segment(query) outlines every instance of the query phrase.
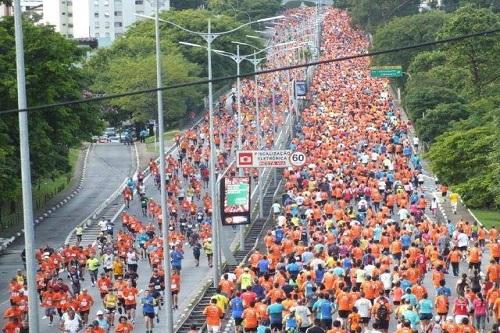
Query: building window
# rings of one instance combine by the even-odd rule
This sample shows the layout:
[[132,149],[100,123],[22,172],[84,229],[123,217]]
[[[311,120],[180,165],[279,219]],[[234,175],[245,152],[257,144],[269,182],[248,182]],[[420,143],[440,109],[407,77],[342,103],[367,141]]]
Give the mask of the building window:
[[114,25],[116,27],[122,27],[123,23],[122,25],[122,22],[115,22]]
[[67,1],[67,5],[70,6],[72,6],[72,1]]
[[94,15],[95,18],[99,18],[99,13],[97,12],[95,12]]
[[72,22],[71,24],[70,22],[68,25],[69,28],[72,28],[73,26]]
[[73,14],[72,13],[68,13],[68,17],[73,17]]
[[99,38],[100,36],[101,35],[97,32],[96,34],[95,32],[95,37]]
[[135,4],[138,5],[142,5],[143,4],[143,0],[135,0]]
[[110,33],[108,32],[106,32],[105,35],[105,37],[110,37]]
[[73,38],[73,35],[72,34],[68,34],[68,38]]
[[110,16],[109,12],[107,12],[103,15],[108,18],[110,17]]
[[61,15],[66,15],[66,12],[62,12]]
[[115,11],[114,14],[114,16],[122,16],[122,12],[120,11]]

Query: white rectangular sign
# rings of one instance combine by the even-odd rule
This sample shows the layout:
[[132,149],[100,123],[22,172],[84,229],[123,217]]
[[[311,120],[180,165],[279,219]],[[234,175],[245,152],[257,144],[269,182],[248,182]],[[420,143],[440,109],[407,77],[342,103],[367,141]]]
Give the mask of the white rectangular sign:
[[259,151],[253,150],[248,150],[244,151],[237,151],[236,159],[238,168],[263,168],[268,167],[285,168],[291,166],[290,159],[292,152],[291,150],[263,150]]

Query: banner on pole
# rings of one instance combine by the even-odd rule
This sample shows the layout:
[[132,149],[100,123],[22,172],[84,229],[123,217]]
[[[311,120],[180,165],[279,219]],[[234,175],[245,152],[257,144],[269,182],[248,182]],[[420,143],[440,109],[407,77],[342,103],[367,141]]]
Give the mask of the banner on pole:
[[223,177],[220,183],[221,203],[221,209],[222,225],[235,225],[250,224],[250,208],[251,182],[250,177]]

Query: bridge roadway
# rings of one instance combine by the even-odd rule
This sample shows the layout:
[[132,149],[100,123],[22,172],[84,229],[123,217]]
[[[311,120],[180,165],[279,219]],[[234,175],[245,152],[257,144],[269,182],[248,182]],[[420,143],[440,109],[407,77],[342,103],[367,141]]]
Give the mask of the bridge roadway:
[[[89,160],[88,179],[79,195],[75,197],[74,202],[67,204],[66,208],[60,210],[36,229],[37,238],[36,243],[38,248],[48,245],[56,248],[64,242],[67,236],[78,223],[82,221],[121,184],[126,177],[134,173],[131,162],[126,170],[119,169],[128,164],[123,157],[129,155],[131,161],[135,159],[130,148],[121,144],[104,144],[96,146],[95,150],[90,153]],[[192,300],[197,294],[206,281],[210,279],[212,270],[208,268],[206,257],[202,252],[200,267],[195,267],[195,260],[188,244],[185,248],[185,258],[182,263],[183,267],[181,274],[181,290],[179,296],[179,310],[174,310],[174,323],[179,319]],[[9,249],[7,254],[0,257],[0,263],[2,267],[1,281],[2,285],[1,291],[2,295],[0,306],[1,314],[9,305],[8,283],[15,273],[16,269],[22,269],[20,262],[20,254],[24,244],[20,241]],[[87,288],[95,303],[91,310],[90,319],[94,318],[97,311],[103,309],[97,287],[92,287],[87,273],[81,287]],[[143,289],[147,286],[151,274],[151,270],[146,260],[141,260],[138,269],[139,277],[137,285],[139,290]],[[145,183],[146,194],[148,198],[152,198],[158,202],[160,201],[160,192],[154,185],[153,177],[147,177]],[[131,215],[135,215],[145,223],[154,222],[150,219],[142,216],[141,205],[136,196],[127,210]],[[85,246],[94,242],[99,233],[98,228],[90,228],[84,233],[82,245]],[[44,312],[41,307],[39,312],[40,324],[40,332],[54,332],[54,327],[49,326],[49,320],[44,317]],[[141,306],[138,305],[135,328],[137,332],[144,331],[145,329]],[[236,230],[229,227],[223,227],[222,239],[231,241],[235,238]],[[160,323],[155,324],[156,329],[165,329],[165,311],[160,311]],[[117,230],[121,230],[121,220],[116,218],[115,235]],[[69,286],[66,273],[60,275]],[[102,188],[102,184],[107,182],[106,189]],[[81,210],[81,205],[89,208]],[[57,315],[53,323],[58,322]],[[119,211],[124,209],[123,204]]]
[[[98,144],[93,145],[89,153],[87,164],[87,173],[82,185],[81,191],[71,200],[53,213],[35,228],[35,247],[43,247],[47,245],[58,247],[62,244],[71,230],[93,212],[95,208],[117,189],[125,178],[133,173],[135,169],[135,151],[133,147],[117,143]],[[14,276],[17,269],[23,269],[20,255],[24,247],[24,237],[19,237],[0,257],[0,314],[9,306],[9,290],[8,286],[10,279]],[[54,332],[53,328],[49,330],[47,325],[42,322],[43,332]]]

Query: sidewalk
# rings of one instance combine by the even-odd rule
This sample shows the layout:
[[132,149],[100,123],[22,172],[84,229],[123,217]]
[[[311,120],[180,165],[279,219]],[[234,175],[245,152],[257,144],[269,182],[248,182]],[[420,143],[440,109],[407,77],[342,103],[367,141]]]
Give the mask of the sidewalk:
[[[428,207],[425,211],[429,211],[427,215],[430,219],[439,223],[447,223],[448,220],[455,224],[461,219],[471,223],[476,220],[465,206],[460,200],[458,205],[456,214],[453,214],[450,202],[448,198],[442,198],[441,193],[438,189],[436,181],[437,177],[432,173],[428,162],[422,158],[422,151],[417,152],[421,158],[421,163],[423,167],[422,171],[425,176],[425,180],[424,184],[426,197],[427,201],[432,200],[432,196],[437,198],[439,211],[437,217],[432,216]],[[428,292],[431,299],[437,296],[436,291],[433,285],[431,274],[426,274],[423,283]],[[446,287],[447,286],[453,289],[456,285],[458,278],[453,276],[451,273],[445,274]],[[483,270],[487,266],[490,258],[488,248],[485,247],[482,254],[481,267]],[[468,273],[468,265],[466,261],[462,260],[459,266],[460,274]],[[397,109],[401,114],[401,119],[408,121],[406,113],[395,99]],[[449,298],[450,310],[456,298],[456,292]],[[416,135],[414,128],[411,127],[408,134],[411,139]],[[486,329],[490,329],[493,324],[493,320],[486,324]]]

